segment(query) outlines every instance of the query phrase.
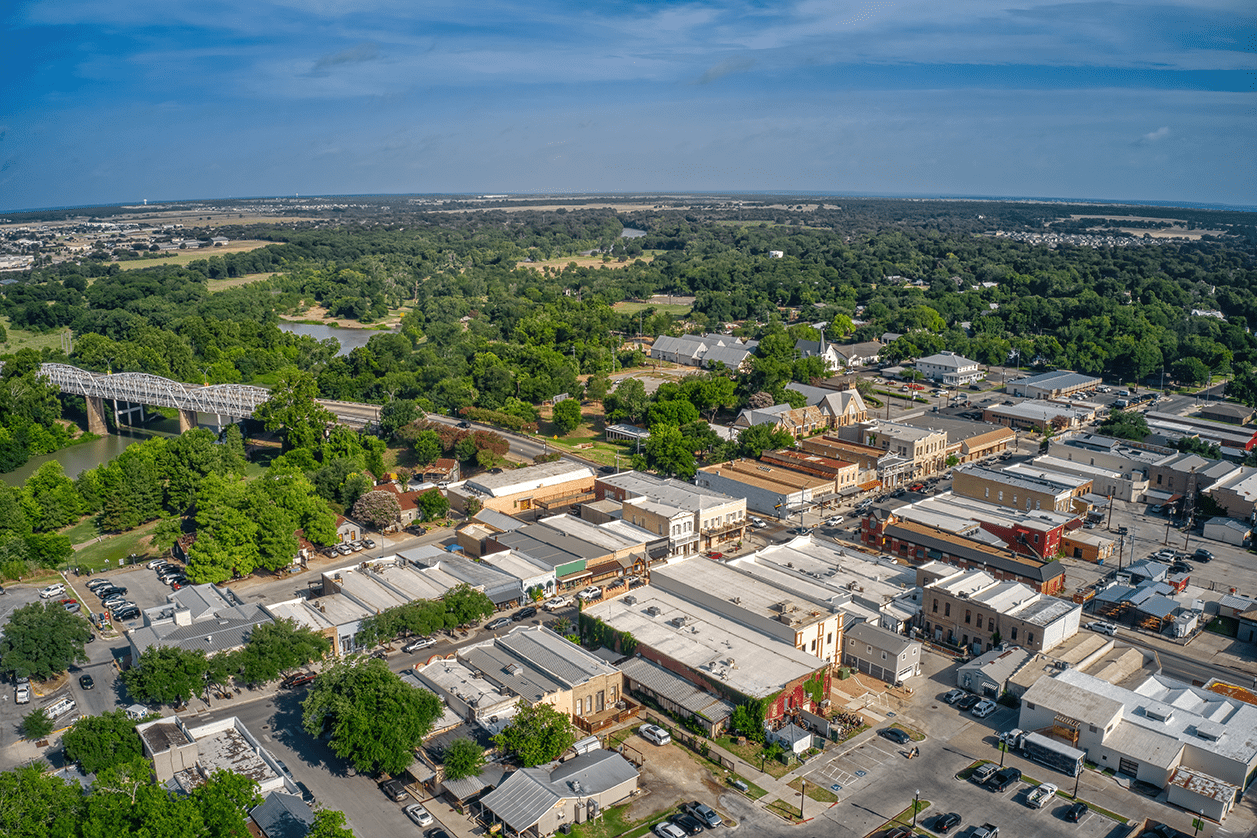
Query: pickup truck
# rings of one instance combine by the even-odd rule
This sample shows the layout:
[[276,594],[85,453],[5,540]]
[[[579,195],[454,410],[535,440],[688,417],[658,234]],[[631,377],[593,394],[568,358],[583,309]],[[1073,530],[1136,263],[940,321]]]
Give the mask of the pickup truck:
[[1051,783],[1043,783],[1031,791],[1027,798],[1027,802],[1030,807],[1036,809],[1041,809],[1053,799],[1058,791],[1058,787]]
[[972,838],[997,838],[999,831],[998,826],[990,823],[985,823],[973,832]]

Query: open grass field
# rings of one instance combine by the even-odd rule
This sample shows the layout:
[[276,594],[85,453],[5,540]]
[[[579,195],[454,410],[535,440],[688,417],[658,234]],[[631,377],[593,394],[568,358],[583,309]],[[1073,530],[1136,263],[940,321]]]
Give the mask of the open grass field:
[[546,267],[561,269],[571,264],[588,268],[605,267],[613,269],[626,267],[632,264],[635,260],[639,259],[645,263],[651,262],[660,251],[644,250],[641,256],[631,258],[623,262],[617,261],[615,256],[605,263],[601,255],[595,256],[570,256],[556,257],[551,259],[531,262],[517,262],[516,269],[527,268],[540,270]]
[[207,281],[207,290],[211,293],[216,293],[231,288],[238,287],[276,276],[279,272],[267,272],[265,273],[248,274],[243,276],[226,279],[211,279]]
[[152,532],[158,522],[152,522],[130,531],[110,536],[102,536],[99,542],[91,544],[76,552],[69,560],[69,564],[83,568],[90,568],[93,572],[119,567],[120,560],[125,564],[127,559],[131,554],[146,555]]
[[688,304],[662,304],[622,301],[613,304],[612,308],[619,312],[628,314],[637,313],[653,309],[658,312],[674,316],[682,316],[688,314],[693,307]]
[[120,261],[116,263],[120,270],[138,269],[163,265],[185,265],[193,261],[227,253],[245,252],[277,243],[257,240],[239,240],[220,247],[202,248],[190,251],[171,252],[160,257]]
[[10,326],[8,317],[0,317],[7,332],[7,341],[0,344],[0,354],[10,354],[28,348],[38,351],[44,348],[58,349],[62,347],[62,331],[52,331],[45,333],[35,332]]

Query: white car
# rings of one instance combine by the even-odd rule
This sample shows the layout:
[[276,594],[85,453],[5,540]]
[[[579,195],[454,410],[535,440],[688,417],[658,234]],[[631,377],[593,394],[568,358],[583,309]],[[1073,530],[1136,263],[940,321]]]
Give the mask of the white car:
[[833,527],[841,526],[844,522],[844,517],[840,515],[835,515],[826,520],[826,525]]
[[651,831],[659,838],[686,838],[686,833],[679,826],[667,821],[663,821],[655,826]]
[[30,688],[29,683],[18,683],[16,690],[16,695],[15,700],[17,704],[26,704],[30,702],[31,691]]
[[757,529],[765,528],[769,525],[767,523],[764,519],[755,516],[751,516],[750,519],[752,526]]
[[543,604],[543,609],[550,611],[556,610],[570,605],[570,601],[567,597],[561,596],[556,596],[545,601]]
[[1092,621],[1085,626],[1091,630],[1111,636],[1115,635],[1117,628],[1114,624],[1101,621]]
[[578,592],[577,597],[586,601],[600,599],[603,594],[602,589],[597,586],[590,586]]
[[66,591],[65,585],[61,583],[55,583],[44,588],[40,591],[39,595],[41,599],[49,599],[55,597],[64,595]]
[[433,817],[421,804],[412,804],[405,807],[404,810],[408,817],[417,825],[421,827],[425,827],[431,825],[434,821]]
[[1059,790],[1055,784],[1049,783],[1043,783],[1030,792],[1027,798],[1027,803],[1031,808],[1040,809],[1052,801]]
[[657,725],[648,723],[640,726],[638,732],[641,737],[659,746],[670,744],[671,740],[669,732],[663,728]]
[[978,718],[985,718],[995,712],[998,706],[995,702],[988,700],[983,700],[977,705],[971,711],[974,716]]

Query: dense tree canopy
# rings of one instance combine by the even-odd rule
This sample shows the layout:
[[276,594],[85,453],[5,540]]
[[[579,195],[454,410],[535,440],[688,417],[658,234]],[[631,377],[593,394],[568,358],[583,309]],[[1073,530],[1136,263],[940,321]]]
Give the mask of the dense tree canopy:
[[58,601],[47,602],[41,601],[17,608],[10,614],[0,641],[0,659],[6,669],[20,676],[47,680],[55,674],[66,671],[72,663],[87,663],[87,657],[84,648],[92,633],[89,625],[81,616],[67,612]]
[[143,747],[135,729],[138,721],[129,717],[125,710],[120,709],[97,716],[86,716],[79,718],[63,736],[62,741],[67,758],[78,763],[85,773],[94,773],[113,766],[143,758]]
[[522,707],[506,728],[494,738],[498,746],[525,767],[540,765],[558,758],[575,740],[575,734],[567,715],[555,709],[552,705],[538,701],[530,706]]

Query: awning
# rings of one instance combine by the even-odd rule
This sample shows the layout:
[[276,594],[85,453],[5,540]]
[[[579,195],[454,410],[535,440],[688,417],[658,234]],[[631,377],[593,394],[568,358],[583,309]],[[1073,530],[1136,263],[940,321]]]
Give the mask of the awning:
[[1148,489],[1145,493],[1145,500],[1163,503],[1168,502],[1173,496],[1171,493]]
[[592,572],[587,570],[567,575],[558,578],[557,581],[564,583],[574,582],[586,578],[592,577]]
[[1100,508],[1107,508],[1109,505],[1109,498],[1105,496],[1089,492],[1079,496],[1084,500],[1091,505]]

